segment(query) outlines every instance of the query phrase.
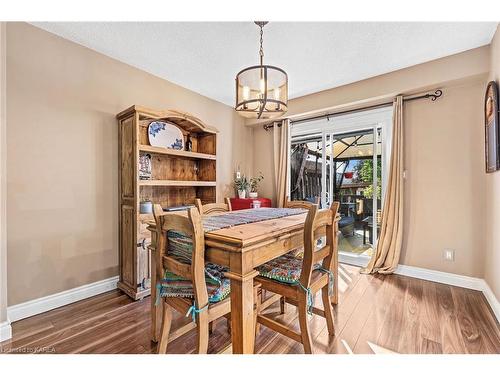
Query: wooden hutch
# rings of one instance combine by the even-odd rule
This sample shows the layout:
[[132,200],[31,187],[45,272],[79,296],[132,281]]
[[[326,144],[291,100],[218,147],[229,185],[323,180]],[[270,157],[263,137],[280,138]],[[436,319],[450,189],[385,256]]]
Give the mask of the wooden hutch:
[[[133,299],[140,299],[150,294],[151,272],[149,248],[150,232],[146,229],[148,221],[153,220],[153,214],[141,214],[139,208],[140,202],[145,201],[161,204],[164,209],[171,207],[194,204],[195,198],[200,198],[204,204],[216,202],[216,129],[205,124],[200,120],[186,113],[172,110],[158,111],[138,106],[133,106],[117,114],[119,129],[118,135],[119,139],[119,264],[120,279],[117,286]],[[174,124],[182,131],[185,145],[188,135],[191,142],[191,151],[170,149],[151,146],[148,141],[148,125],[154,121],[163,121]],[[151,154],[151,179],[146,180],[139,179],[139,158],[142,153]]]

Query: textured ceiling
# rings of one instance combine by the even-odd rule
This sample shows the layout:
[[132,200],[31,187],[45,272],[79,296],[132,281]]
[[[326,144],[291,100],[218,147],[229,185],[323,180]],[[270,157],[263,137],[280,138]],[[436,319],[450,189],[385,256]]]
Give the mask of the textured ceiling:
[[[432,23],[346,22],[271,22],[264,28],[264,41],[265,63],[278,66],[286,70],[289,76],[289,89],[291,98],[350,83],[481,46],[489,44],[496,28],[497,23]],[[32,23],[41,28],[128,64],[229,105],[234,105],[234,78],[236,73],[244,67],[258,63],[258,28],[251,22],[243,23],[175,22],[155,23],[133,22],[75,22],[59,23]]]

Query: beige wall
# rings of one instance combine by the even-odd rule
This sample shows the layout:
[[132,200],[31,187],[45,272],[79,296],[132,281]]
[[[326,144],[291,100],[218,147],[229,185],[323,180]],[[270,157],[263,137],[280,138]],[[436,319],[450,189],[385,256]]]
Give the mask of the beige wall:
[[[486,198],[487,202],[486,209],[486,243],[485,266],[485,279],[488,284],[499,300],[500,298],[500,172],[491,173],[486,175]],[[500,28],[498,28],[491,44],[491,70],[489,80],[495,80],[500,85]]]
[[[406,199],[404,247],[401,262],[403,264],[483,278],[485,237],[484,220],[485,201],[484,156],[484,136],[482,126],[482,108],[484,89],[489,67],[489,55],[488,46],[474,50],[322,92],[291,100],[289,104],[289,116],[328,108],[341,109],[365,102],[370,98],[375,98],[371,102],[389,98],[400,93],[406,94],[432,88],[442,87],[445,95],[434,103],[427,101],[416,101],[405,104],[405,163],[407,178],[405,183]],[[259,125],[254,132],[254,171],[262,170],[266,176],[272,176],[272,134],[265,132]],[[444,248],[456,249],[456,262],[445,262],[441,256]],[[275,197],[271,177],[262,185],[261,194]]]
[[6,34],[6,24],[0,21],[0,164],[0,252],[0,324],[7,320],[7,252],[6,229],[6,150],[6,76],[5,78],[6,58],[5,40]]
[[117,207],[117,126],[115,114],[135,103],[157,109],[176,109],[189,112],[219,129],[217,172],[219,201],[224,195],[232,194],[231,181],[235,167],[240,164],[244,173],[252,170],[252,130],[243,126],[244,122],[231,108],[205,97],[24,23],[8,23],[7,28],[7,82],[8,192],[8,300],[9,306],[117,275],[118,260]]
[[[405,147],[405,167],[407,174],[405,189],[404,242],[401,260],[402,264],[483,278],[485,237],[484,224],[485,199],[484,194],[484,135],[482,125],[482,107],[485,82],[482,80],[474,83],[468,82],[458,86],[445,88],[445,94],[440,100],[433,103],[422,101],[409,102],[404,109]],[[443,261],[442,251],[446,249],[455,249],[455,262]]]

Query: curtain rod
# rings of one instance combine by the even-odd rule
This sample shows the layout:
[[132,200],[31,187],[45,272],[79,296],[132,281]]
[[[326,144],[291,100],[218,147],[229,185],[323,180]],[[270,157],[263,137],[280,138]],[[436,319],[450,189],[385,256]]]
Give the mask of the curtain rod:
[[[367,110],[385,107],[393,104],[393,101],[375,105],[367,106],[350,110],[338,112],[329,113],[322,115],[315,116],[294,121],[292,119],[291,122],[295,124],[305,122],[326,118],[334,117],[346,114],[359,112]],[[403,97],[403,101],[410,101],[420,99],[431,99],[431,101],[435,101],[444,94],[441,89],[437,89],[434,93],[429,93],[417,96]],[[263,128],[267,131],[272,128],[276,122],[263,124]],[[277,126],[281,128],[281,124],[282,123],[278,122]]]

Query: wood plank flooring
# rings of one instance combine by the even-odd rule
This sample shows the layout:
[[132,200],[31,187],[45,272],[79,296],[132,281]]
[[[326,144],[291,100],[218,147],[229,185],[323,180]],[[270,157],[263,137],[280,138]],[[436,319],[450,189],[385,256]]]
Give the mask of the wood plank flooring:
[[[311,316],[310,321],[315,353],[348,353],[347,347],[355,353],[373,353],[373,345],[399,353],[500,353],[500,327],[481,292],[396,275],[382,276],[361,275],[355,266],[340,265],[339,285],[340,295],[339,305],[335,309],[335,321],[336,337],[329,338],[324,318]],[[0,352],[24,353],[28,352],[57,353],[154,353],[157,346],[150,341],[149,298],[135,302],[119,291],[113,291],[13,323],[13,339],[0,344]],[[304,353],[301,345],[262,326],[256,341],[256,353]],[[224,318],[215,323],[213,332],[210,336],[209,353],[217,353],[231,341]],[[191,353],[195,347],[195,330],[169,344],[168,353]],[[287,304],[286,313],[280,316],[278,303],[270,307],[266,312],[298,330],[295,307]],[[321,305],[319,294],[314,302]]]

